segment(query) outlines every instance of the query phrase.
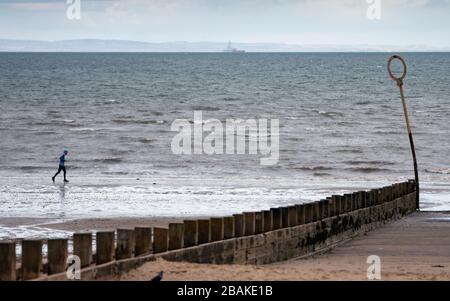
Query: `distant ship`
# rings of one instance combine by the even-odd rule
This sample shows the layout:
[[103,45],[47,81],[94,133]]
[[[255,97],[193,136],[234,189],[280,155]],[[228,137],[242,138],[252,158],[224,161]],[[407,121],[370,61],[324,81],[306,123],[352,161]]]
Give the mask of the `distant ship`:
[[247,51],[243,50],[240,50],[236,48],[233,48],[231,42],[232,41],[229,41],[227,49],[223,50],[223,52],[230,53],[244,53]]

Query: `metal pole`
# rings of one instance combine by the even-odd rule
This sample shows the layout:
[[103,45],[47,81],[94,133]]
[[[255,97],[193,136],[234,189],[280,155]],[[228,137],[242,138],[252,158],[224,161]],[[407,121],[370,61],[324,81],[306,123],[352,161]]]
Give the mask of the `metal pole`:
[[[407,129],[409,138],[412,155],[413,159],[415,176],[416,188],[416,210],[420,210],[419,183],[418,167],[417,162],[415,149],[413,137],[408,114],[408,111],[403,89],[403,81],[406,76],[407,72],[407,67],[405,62],[403,58],[397,55],[395,55],[389,58],[388,65],[388,71],[390,76],[397,84],[399,88],[400,92],[406,124]],[[397,59],[402,63],[403,67],[403,74],[399,77],[394,75],[391,69],[392,62]]]

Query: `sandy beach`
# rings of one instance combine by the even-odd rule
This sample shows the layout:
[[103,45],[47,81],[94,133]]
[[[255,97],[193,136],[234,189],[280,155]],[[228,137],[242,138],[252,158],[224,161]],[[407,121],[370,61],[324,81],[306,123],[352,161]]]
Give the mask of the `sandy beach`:
[[280,263],[263,266],[226,265],[222,266],[167,262],[163,260],[148,263],[140,268],[113,280],[132,280],[147,281],[154,277],[159,271],[164,271],[164,280],[171,281],[236,281],[325,280],[353,280],[360,281],[367,280],[367,270],[369,266],[366,262],[368,256],[373,255],[379,256],[381,260],[381,280],[450,280],[450,238],[448,234],[450,230],[450,213],[417,213],[406,218],[387,225],[347,242],[324,254],[304,259],[292,260]]

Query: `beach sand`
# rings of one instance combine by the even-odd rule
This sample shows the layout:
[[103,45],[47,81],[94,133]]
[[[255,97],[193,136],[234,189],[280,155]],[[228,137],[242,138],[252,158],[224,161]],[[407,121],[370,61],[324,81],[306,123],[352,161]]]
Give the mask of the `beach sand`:
[[295,260],[263,266],[219,265],[207,265],[167,262],[163,260],[148,263],[136,270],[132,271],[125,275],[110,279],[119,280],[138,280],[143,281],[150,280],[157,272],[164,271],[164,280],[173,281],[192,281],[201,280],[236,281],[319,280],[367,280],[367,270],[369,266],[366,262],[369,255],[378,255],[381,260],[381,280],[450,280],[450,213],[417,213],[406,218],[384,226],[379,229],[360,236],[324,254],[305,259]]
[[[164,271],[164,280],[173,281],[203,280],[234,281],[321,280],[367,280],[367,270],[369,266],[366,262],[369,255],[380,255],[382,280],[450,280],[450,213],[423,212],[414,214],[404,219],[385,225],[378,229],[357,237],[352,240],[341,245],[326,253],[305,259],[294,259],[289,261],[262,266],[238,265],[205,265],[186,263],[167,262],[163,260],[148,263],[138,269],[120,277],[107,278],[102,280],[133,280],[146,281],[152,279],[157,272]],[[52,231],[84,231],[103,230],[121,228],[132,228],[138,226],[159,226],[164,227],[173,222],[181,222],[180,218],[152,218],[143,218],[80,219],[57,222],[47,219],[25,218],[0,218],[0,224],[11,227],[20,225],[38,227]]]

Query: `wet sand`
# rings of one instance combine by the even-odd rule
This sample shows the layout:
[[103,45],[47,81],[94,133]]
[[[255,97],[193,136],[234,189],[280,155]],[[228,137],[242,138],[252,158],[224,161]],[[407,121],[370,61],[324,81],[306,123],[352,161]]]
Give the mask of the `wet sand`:
[[307,259],[295,260],[263,266],[252,266],[230,265],[221,266],[184,263],[173,263],[160,260],[149,263],[115,280],[150,280],[157,272],[165,271],[164,280],[173,281],[217,280],[222,281],[231,280],[236,281],[254,280],[265,281],[288,280],[355,280],[360,281],[367,280],[367,270],[369,266],[366,262],[369,255],[378,255],[381,260],[381,274],[382,280],[450,280],[450,213],[428,213],[415,214],[406,218],[384,226],[379,229],[357,237],[349,242],[337,247],[330,252]]
[[150,227],[166,227],[171,223],[182,222],[184,219],[173,217],[151,217],[147,218],[97,218],[85,219],[59,220],[43,218],[0,218],[0,239],[9,239],[14,236],[16,239],[31,238],[56,238],[71,237],[72,233],[80,231],[87,231],[94,232],[104,230],[112,230],[120,228],[132,228],[141,226]]

